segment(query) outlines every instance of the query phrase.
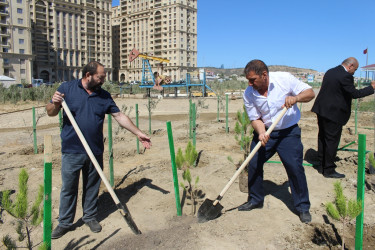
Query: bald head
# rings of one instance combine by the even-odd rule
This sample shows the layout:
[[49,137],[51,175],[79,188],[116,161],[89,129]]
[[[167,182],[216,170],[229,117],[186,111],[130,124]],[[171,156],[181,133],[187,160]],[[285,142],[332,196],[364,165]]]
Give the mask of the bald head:
[[358,60],[357,59],[353,57],[350,57],[346,59],[342,62],[342,66],[344,66],[349,73],[353,75],[358,68],[359,66]]

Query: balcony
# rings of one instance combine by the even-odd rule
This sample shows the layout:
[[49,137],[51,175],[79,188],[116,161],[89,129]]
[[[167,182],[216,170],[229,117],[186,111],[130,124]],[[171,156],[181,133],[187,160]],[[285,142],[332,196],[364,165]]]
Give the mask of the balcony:
[[35,12],[37,14],[41,15],[45,15],[46,13],[46,9],[44,8],[36,7]]
[[0,6],[8,6],[9,5],[8,0],[0,0]]
[[0,10],[0,16],[9,16],[9,12],[6,10]]
[[9,37],[10,35],[11,34],[7,31],[1,31],[0,33],[0,37]]

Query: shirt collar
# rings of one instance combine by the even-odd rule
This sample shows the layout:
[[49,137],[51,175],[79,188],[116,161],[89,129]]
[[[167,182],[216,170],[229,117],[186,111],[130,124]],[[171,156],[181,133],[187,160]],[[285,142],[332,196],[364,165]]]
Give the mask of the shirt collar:
[[341,66],[346,70],[344,71],[348,72],[346,68],[342,65]]

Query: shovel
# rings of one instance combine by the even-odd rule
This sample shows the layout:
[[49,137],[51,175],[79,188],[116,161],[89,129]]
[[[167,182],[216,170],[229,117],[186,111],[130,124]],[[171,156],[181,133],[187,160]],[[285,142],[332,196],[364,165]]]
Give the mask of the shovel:
[[96,169],[106,187],[110,194],[116,205],[118,210],[123,218],[124,218],[128,225],[135,234],[141,234],[141,231],[138,229],[129,212],[126,205],[121,204],[121,203],[104,174],[92,151],[89,146],[73,116],[65,101],[63,101],[62,106],[74,128],[74,129],[83,145],[85,149]]
[[[261,146],[260,140],[255,147],[236,172],[218,196],[215,201],[207,199],[203,202],[198,211],[197,218],[198,216],[198,222],[201,223],[214,219],[219,216],[223,207],[219,202],[223,197],[226,192],[250,161]],[[274,128],[287,111],[285,106],[282,111],[273,123],[266,132],[267,136],[272,132]]]

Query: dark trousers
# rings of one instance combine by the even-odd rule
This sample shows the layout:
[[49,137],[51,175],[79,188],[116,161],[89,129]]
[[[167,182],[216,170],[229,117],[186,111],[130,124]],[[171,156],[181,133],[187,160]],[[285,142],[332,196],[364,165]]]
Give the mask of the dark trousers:
[[[257,204],[264,201],[263,177],[264,173],[263,168],[264,163],[269,159],[277,152],[286,170],[288,177],[290,186],[295,208],[298,212],[309,211],[310,205],[307,183],[304,169],[302,164],[303,160],[303,146],[301,140],[301,131],[297,124],[289,128],[277,131],[273,131],[270,135],[270,138],[265,147],[261,147],[251,160],[248,166],[248,177],[249,201],[255,204]],[[255,147],[258,142],[258,134],[254,133],[251,149]]]
[[[61,173],[62,179],[62,186],[60,196],[59,219],[59,226],[66,228],[72,226],[76,211],[80,173],[82,170],[82,177],[83,181],[82,188],[83,188],[82,201],[83,214],[82,221],[87,222],[96,219],[98,199],[98,194],[101,181],[100,177],[95,168],[88,155],[84,154],[62,154],[62,161]],[[96,158],[102,169],[103,167],[103,155],[97,155]]]
[[342,131],[342,125],[330,120],[326,119],[319,115],[317,115],[319,131],[318,136],[318,156],[321,163],[323,174],[327,174],[331,173],[335,171],[336,166],[334,162],[337,154],[337,148],[338,148]]

